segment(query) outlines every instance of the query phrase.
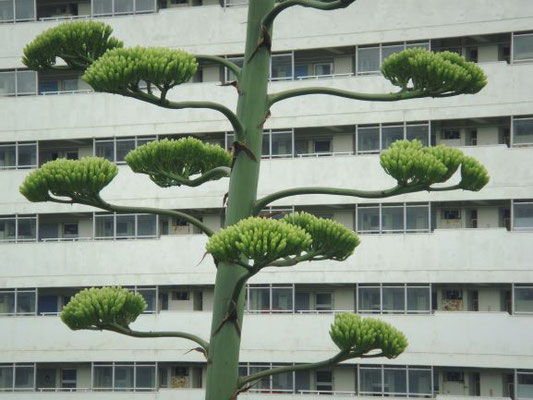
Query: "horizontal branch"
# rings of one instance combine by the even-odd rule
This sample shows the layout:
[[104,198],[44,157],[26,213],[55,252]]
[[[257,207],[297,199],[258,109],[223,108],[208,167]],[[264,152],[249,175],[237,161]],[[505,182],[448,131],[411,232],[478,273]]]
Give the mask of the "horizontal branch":
[[220,166],[212,169],[206,172],[197,178],[195,179],[187,179],[179,175],[173,173],[169,171],[165,171],[161,169],[158,169],[157,173],[164,176],[167,178],[174,180],[180,184],[185,185],[191,187],[196,187],[206,182],[211,180],[216,179],[223,177],[228,177],[231,173],[231,167]]
[[151,331],[145,332],[137,331],[133,330],[128,327],[125,327],[115,323],[111,323],[106,325],[103,329],[111,331],[133,337],[140,338],[181,338],[190,340],[196,343],[204,349],[207,354],[209,344],[208,342],[193,334],[177,331],[163,331],[157,332]]
[[280,101],[300,96],[317,94],[328,95],[357,100],[381,102],[398,101],[426,97],[443,97],[442,94],[430,94],[426,91],[410,90],[393,93],[379,94],[353,92],[339,89],[324,87],[308,87],[304,88],[292,89],[272,94],[268,98],[268,105],[269,107]]
[[370,191],[351,189],[323,187],[304,187],[288,189],[273,193],[262,198],[256,201],[252,210],[252,215],[256,215],[263,210],[265,206],[277,200],[284,198],[300,195],[316,194],[345,196],[372,199],[377,199],[390,197],[403,194],[426,190],[429,192],[436,191],[447,191],[461,189],[460,185],[456,185],[445,187],[430,187],[424,184],[410,184],[403,186],[396,186],[392,188],[384,190]]
[[300,6],[322,10],[332,10],[339,9],[347,7],[351,4],[357,0],[335,0],[331,1],[315,0],[286,0],[282,2],[278,2],[274,8],[264,17],[262,23],[265,27],[270,28],[274,21],[277,16],[283,11],[288,8],[295,6]]
[[236,76],[238,80],[239,79],[241,74],[241,68],[236,64],[228,59],[216,56],[208,55],[195,55],[195,58],[199,61],[204,61],[209,62],[216,63],[231,70]]
[[219,103],[208,101],[188,101],[176,102],[168,100],[164,96],[166,92],[162,92],[162,97],[158,97],[152,94],[144,92],[138,89],[134,90],[129,89],[121,91],[118,94],[133,98],[153,104],[166,108],[173,109],[209,109],[217,111],[223,114],[228,119],[232,126],[237,138],[241,138],[242,136],[243,128],[241,123],[235,113],[225,106]]

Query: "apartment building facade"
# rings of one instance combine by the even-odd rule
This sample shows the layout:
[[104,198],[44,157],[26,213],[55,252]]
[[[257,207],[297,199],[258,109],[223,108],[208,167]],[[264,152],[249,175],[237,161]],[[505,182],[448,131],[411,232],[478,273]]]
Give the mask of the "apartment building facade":
[[[461,191],[408,194],[380,201],[316,195],[283,199],[263,212],[277,216],[301,210],[338,221],[359,233],[362,243],[346,262],[321,261],[278,270],[266,269],[248,284],[241,359],[243,375],[275,366],[316,361],[330,357],[336,350],[327,333],[335,312],[355,312],[384,319],[405,332],[411,344],[398,359],[351,360],[331,369],[283,374],[262,380],[241,397],[252,399],[315,399],[325,395],[343,398],[384,396],[389,397],[533,399],[533,95],[533,4],[528,0],[359,0],[346,9],[328,13],[295,7],[282,14],[275,26],[270,92],[312,85],[379,93],[394,90],[379,73],[380,64],[388,55],[412,47],[456,51],[483,68],[490,82],[479,94],[445,99],[424,99],[386,104],[365,103],[319,95],[276,104],[265,126],[259,195],[294,186],[329,186],[369,189],[387,188],[395,184],[379,167],[379,152],[398,139],[419,139],[426,145],[447,144],[477,158],[487,167],[492,181],[479,193]],[[57,316],[70,297],[83,288],[113,284],[131,288],[144,296],[149,308],[133,325],[140,330],[189,330],[207,338],[213,304],[214,264],[204,255],[205,237],[184,221],[148,215],[109,214],[81,205],[29,203],[18,193],[18,187],[29,171],[55,158],[104,157],[119,164],[119,176],[101,195],[116,204],[162,207],[190,212],[214,229],[222,227],[227,179],[194,188],[158,188],[146,177],[133,174],[123,161],[128,151],[149,141],[190,136],[226,147],[233,142],[230,124],[212,111],[172,111],[108,94],[95,93],[72,71],[37,72],[26,70],[21,62],[22,50],[38,33],[65,20],[93,18],[107,22],[125,45],[163,46],[228,57],[241,63],[247,6],[242,0],[0,0],[0,319],[0,399],[203,399],[206,362],[187,342],[174,339],[135,339],[108,332],[71,332]],[[230,107],[236,106],[236,89],[220,85],[232,79],[230,71],[204,63],[192,80],[176,89],[169,98],[218,101]]]

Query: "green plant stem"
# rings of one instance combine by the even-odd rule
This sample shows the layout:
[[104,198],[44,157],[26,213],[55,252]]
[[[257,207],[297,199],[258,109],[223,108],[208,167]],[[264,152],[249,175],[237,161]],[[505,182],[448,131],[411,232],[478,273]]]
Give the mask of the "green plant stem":
[[134,213],[142,213],[176,217],[188,222],[195,226],[208,236],[213,236],[214,231],[197,219],[187,214],[178,211],[166,209],[162,209],[150,207],[142,207],[122,206],[111,204],[102,199],[98,194],[93,200],[74,199],[70,201],[52,197],[50,197],[50,201],[60,203],[68,204],[77,203],[96,207],[104,210],[111,211],[123,214]]
[[[239,96],[237,106],[237,116],[243,127],[242,136],[236,139],[244,144],[254,157],[243,151],[237,152],[230,179],[225,224],[229,226],[251,215],[253,206],[256,201],[261,155],[263,125],[268,108],[267,103],[267,90],[270,67],[270,53],[266,45],[257,46],[261,41],[261,20],[274,6],[274,0],[251,0],[248,7],[247,32],[244,59],[249,61],[244,63],[239,82]],[[219,262],[215,282],[214,304],[207,369],[206,400],[232,400],[238,391],[240,346],[241,340],[239,329],[242,325],[244,310],[244,289],[236,289],[249,271],[236,263]],[[232,297],[237,297],[236,303]]]
[[231,172],[231,168],[222,166],[211,169],[206,172],[199,177],[195,179],[188,179],[181,176],[168,171],[162,170],[158,170],[157,173],[164,176],[177,182],[181,185],[192,187],[196,187],[208,181],[230,176]]
[[324,87],[306,87],[302,88],[292,89],[272,94],[270,94],[268,104],[271,106],[280,101],[300,96],[317,94],[328,95],[357,100],[381,102],[385,102],[405,100],[426,97],[438,97],[438,94],[431,94],[424,91],[412,90],[402,91],[394,93],[379,94],[363,93],[348,91],[340,89]]
[[240,378],[239,383],[240,388],[247,384],[261,379],[270,376],[289,372],[307,370],[314,370],[328,367],[336,365],[346,360],[354,358],[373,358],[384,357],[383,353],[372,354],[367,355],[356,352],[342,351],[333,357],[319,362],[293,365],[275,368],[258,372],[248,376]]
[[371,191],[350,189],[325,187],[304,187],[288,189],[273,193],[262,198],[256,201],[253,211],[254,215],[258,215],[265,206],[277,200],[284,198],[300,195],[318,194],[331,195],[336,195],[363,198],[372,199],[385,198],[403,194],[426,190],[429,192],[434,191],[448,191],[457,189],[462,187],[460,185],[456,185],[445,187],[438,187],[436,188],[430,187],[425,184],[408,184],[404,186],[396,186],[392,188],[384,190]]
[[357,0],[336,0],[327,2],[319,0],[287,0],[278,3],[269,14],[267,14],[263,20],[263,25],[267,27],[271,27],[276,17],[284,10],[290,7],[295,6],[300,6],[318,9],[323,10],[333,10],[347,7],[351,4]]
[[104,329],[129,336],[140,338],[170,338],[170,337],[187,339],[192,341],[200,345],[207,353],[209,346],[208,342],[193,334],[177,331],[162,331],[158,332],[150,331],[146,332],[138,331],[133,330],[128,327],[125,327],[115,323],[111,323],[102,328]]
[[216,63],[231,70],[236,76],[238,81],[239,77],[240,79],[241,72],[241,68],[236,64],[229,60],[228,59],[216,56],[208,55],[195,55],[195,58],[199,61],[204,61],[209,62]]
[[163,98],[158,97],[152,94],[144,92],[140,90],[130,90],[121,91],[119,94],[128,97],[130,97],[169,109],[211,109],[221,113],[228,119],[232,126],[237,138],[242,138],[243,127],[237,115],[225,106],[219,103],[208,101],[188,101],[176,102]]

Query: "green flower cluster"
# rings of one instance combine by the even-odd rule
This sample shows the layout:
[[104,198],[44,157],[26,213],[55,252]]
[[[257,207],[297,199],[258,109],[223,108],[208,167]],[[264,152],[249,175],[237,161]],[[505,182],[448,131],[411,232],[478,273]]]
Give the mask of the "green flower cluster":
[[428,188],[431,184],[447,181],[458,169],[462,165],[461,171],[462,179],[460,183],[461,188],[465,190],[478,191],[487,184],[489,178],[486,168],[473,158],[465,156],[460,150],[441,145],[434,147],[424,147],[420,141],[399,140],[391,144],[389,148],[380,154],[380,162],[385,172],[397,180],[400,186],[411,184],[421,185]]
[[85,289],[75,295],[63,309],[60,316],[63,322],[72,330],[89,329],[104,329],[114,323],[124,327],[135,321],[138,316],[147,308],[147,304],[144,298],[139,294],[135,294],[125,289],[113,287],[98,288]]
[[420,48],[409,49],[389,56],[383,61],[381,69],[383,76],[396,86],[400,87],[404,90],[412,89],[429,95],[450,94],[473,94],[479,92],[487,83],[487,79],[482,69],[473,62],[469,62],[463,57],[455,53],[446,51],[436,53]]
[[[177,140],[171,140],[165,139],[148,143],[129,152],[125,158],[126,162],[134,172],[147,174],[157,184],[162,187],[187,185],[187,180],[191,175],[202,174],[214,168],[222,166],[231,166],[232,160],[231,154],[217,145],[206,144],[195,138],[188,137]],[[217,179],[223,176],[214,176],[213,179]]]
[[102,22],[90,21],[65,22],[46,30],[35,38],[32,42],[25,46],[22,62],[31,69],[40,70],[55,67],[57,57],[64,59],[69,68],[81,71],[85,70],[108,50],[122,47],[124,43],[111,36],[112,28]]
[[363,318],[357,314],[347,313],[344,313],[336,315],[330,330],[330,337],[340,350],[352,353],[356,356],[362,355],[376,349],[381,350],[384,356],[390,359],[395,358],[403,352],[407,348],[408,342],[404,334],[389,324],[380,320],[372,318]]
[[74,201],[87,202],[91,202],[102,189],[111,182],[118,172],[117,166],[113,163],[105,159],[97,157],[85,157],[80,160],[75,160],[59,159],[45,163],[42,167],[30,173],[19,188],[21,194],[25,196],[29,201],[36,202],[40,202],[52,200],[50,194],[61,197],[68,197]]
[[311,235],[312,241],[310,247],[305,251],[315,253],[326,258],[340,261],[344,260],[353,254],[355,247],[359,245],[360,241],[357,235],[336,221],[324,218],[318,218],[311,214],[303,212],[297,212],[285,216],[282,221],[302,228]]
[[205,249],[218,261],[226,262],[237,261],[243,257],[254,262],[254,267],[263,267],[281,258],[292,256],[297,256],[308,249],[312,242],[311,235],[301,228],[281,221],[256,217],[250,217],[240,221],[236,224],[222,230],[211,236]]
[[168,89],[188,81],[196,72],[198,65],[195,57],[183,51],[163,48],[138,46],[131,48],[117,48],[110,51],[100,58],[86,70],[82,78],[97,91],[115,93],[120,93],[132,87],[137,88],[141,81],[163,88]]

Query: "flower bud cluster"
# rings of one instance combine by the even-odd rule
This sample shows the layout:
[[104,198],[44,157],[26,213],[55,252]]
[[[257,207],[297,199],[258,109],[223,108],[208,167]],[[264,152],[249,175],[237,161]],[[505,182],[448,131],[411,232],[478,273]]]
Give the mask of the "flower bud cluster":
[[461,171],[462,179],[460,183],[461,187],[466,190],[478,191],[485,186],[489,179],[487,171],[482,165],[473,158],[465,156],[460,150],[442,145],[431,147],[423,147],[421,142],[417,140],[410,141],[406,140],[400,140],[391,144],[389,148],[381,153],[380,162],[385,172],[397,180],[399,185],[415,184],[427,187],[435,183],[441,183],[447,181],[458,169],[462,165]]
[[88,68],[82,78],[97,91],[115,93],[119,93],[133,87],[137,87],[141,81],[167,89],[188,81],[196,72],[198,65],[195,57],[184,51],[153,47],[142,47],[138,46],[131,48],[117,48],[109,51]]
[[125,289],[117,287],[105,287],[103,288],[95,288],[85,289],[75,295],[63,309],[60,316],[63,322],[73,330],[93,328],[101,329],[106,327],[106,325],[114,323],[126,328],[131,323],[147,308],[147,304],[144,298],[139,294],[135,294]]
[[384,77],[396,86],[400,87],[404,90],[413,90],[420,91],[428,95],[449,94],[471,94],[479,92],[487,83],[487,79],[482,69],[473,62],[469,62],[463,57],[455,53],[446,51],[436,53],[420,48],[414,48],[390,55],[383,62],[381,70]]
[[373,350],[381,350],[384,356],[390,359],[395,358],[405,350],[408,344],[407,339],[404,334],[389,324],[380,320],[373,318],[363,318],[357,314],[347,313],[335,315],[335,319],[330,329],[330,336],[334,343],[343,351],[352,352],[361,355]]
[[355,247],[359,245],[360,241],[355,232],[351,231],[338,222],[324,218],[319,218],[311,214],[304,212],[298,212],[284,216],[282,221],[302,228],[311,235],[312,241],[310,248],[305,251],[309,252],[313,252],[328,259],[342,261],[353,254]]
[[278,259],[293,256],[298,256],[309,248],[312,242],[311,235],[301,228],[282,221],[257,217],[250,217],[222,230],[211,236],[207,244],[206,249],[217,261],[228,262],[241,260],[243,257],[254,262],[254,267],[263,267]]
[[104,54],[108,50],[122,47],[124,43],[111,36],[112,28],[102,22],[90,21],[77,21],[73,22],[67,22],[48,29],[43,32],[24,48],[23,62],[29,69],[40,70],[54,67],[58,57],[63,59],[70,68],[83,71],[93,62]]
[[90,201],[107,185],[111,182],[118,172],[117,166],[113,163],[105,159],[97,157],[85,157],[80,160],[75,160],[59,159],[45,163],[42,167],[30,173],[19,188],[21,194],[25,196],[29,201],[36,202],[41,202],[51,200],[50,194],[61,197],[67,197],[73,200]]
[[126,155],[125,159],[127,163],[134,172],[147,174],[154,182],[163,187],[183,185],[183,180],[172,179],[171,174],[187,180],[191,175],[202,174],[214,168],[222,166],[231,166],[232,160],[231,154],[217,145],[206,144],[199,140],[191,137],[175,140],[166,139],[150,142],[133,150]]

